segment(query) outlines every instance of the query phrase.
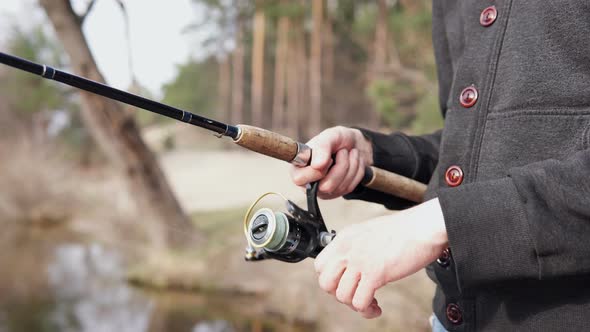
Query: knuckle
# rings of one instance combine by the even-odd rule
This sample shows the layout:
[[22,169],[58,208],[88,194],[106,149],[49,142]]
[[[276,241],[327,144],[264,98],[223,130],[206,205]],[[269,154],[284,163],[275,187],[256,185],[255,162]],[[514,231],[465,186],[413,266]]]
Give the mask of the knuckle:
[[336,299],[341,303],[346,304],[350,304],[350,299],[349,301],[347,294],[341,289],[343,288],[338,287],[336,291]]
[[342,126],[338,125],[339,126],[335,126],[325,129],[323,132],[327,134],[334,134],[342,130]]
[[334,131],[339,132],[343,132],[347,130],[347,127],[340,125],[333,127]]
[[340,152],[341,150],[340,160],[341,158],[340,163],[348,167],[348,166],[350,162],[350,152],[346,149],[344,148],[339,151]]
[[316,257],[316,260],[314,260],[314,268],[317,273],[320,273],[321,271],[321,266],[319,262],[320,262]]
[[332,281],[328,278],[323,275],[322,275],[319,280],[319,285],[321,289],[328,293],[332,293],[334,290],[334,286]]
[[356,188],[357,184],[353,182],[353,183],[350,184],[346,187],[345,192],[346,190],[346,194],[351,193]]
[[320,190],[325,193],[328,194],[332,194],[332,193],[336,188],[335,182],[331,180],[327,180],[320,185]]
[[347,193],[350,193],[354,191],[360,184],[360,180],[354,179],[347,187],[346,189]]
[[292,180],[296,185],[301,186],[306,184],[304,175],[300,172],[294,172],[292,176]]

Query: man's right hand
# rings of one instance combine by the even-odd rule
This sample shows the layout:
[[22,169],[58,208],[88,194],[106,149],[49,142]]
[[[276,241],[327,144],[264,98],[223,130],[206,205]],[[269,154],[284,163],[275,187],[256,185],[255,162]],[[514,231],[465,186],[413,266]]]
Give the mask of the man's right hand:
[[[310,166],[304,167],[293,167],[291,173],[292,181],[297,185],[302,187],[311,182],[320,181],[318,196],[323,199],[333,199],[352,192],[363,178],[365,167],[373,164],[373,154],[371,142],[364,137],[360,130],[339,126],[327,129],[310,140],[307,145],[312,148],[312,160]],[[331,156],[335,156],[334,161]]]

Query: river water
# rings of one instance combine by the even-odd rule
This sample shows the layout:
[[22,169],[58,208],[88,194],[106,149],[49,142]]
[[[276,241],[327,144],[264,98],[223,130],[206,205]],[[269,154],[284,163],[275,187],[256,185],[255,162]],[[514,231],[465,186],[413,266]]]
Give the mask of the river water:
[[126,282],[123,261],[117,252],[96,243],[67,242],[53,245],[36,246],[34,250],[18,248],[10,255],[2,254],[3,276],[0,287],[0,332],[58,331],[109,332],[158,332],[162,331],[213,332],[314,331],[313,326],[286,322],[279,317],[252,309],[259,300],[225,295],[202,295],[183,292],[153,291],[149,292],[132,287]]

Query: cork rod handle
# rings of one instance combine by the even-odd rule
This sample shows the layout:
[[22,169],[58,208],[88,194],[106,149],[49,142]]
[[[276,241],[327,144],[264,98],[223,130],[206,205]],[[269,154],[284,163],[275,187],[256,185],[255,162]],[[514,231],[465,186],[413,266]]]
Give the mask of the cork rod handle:
[[239,137],[233,141],[237,144],[252,151],[257,152],[284,161],[291,162],[296,156],[298,151],[297,141],[290,138],[271,131],[256,127],[247,125],[238,125],[240,132]]
[[[235,143],[252,151],[260,153],[283,161],[292,162],[297,157],[298,151],[298,144],[295,140],[277,133],[256,127],[245,125],[238,125],[240,133]],[[390,172],[374,167],[367,167],[365,170],[367,181],[362,183],[365,187],[415,202],[419,203],[423,201],[423,197],[426,190],[426,185],[412,179]]]

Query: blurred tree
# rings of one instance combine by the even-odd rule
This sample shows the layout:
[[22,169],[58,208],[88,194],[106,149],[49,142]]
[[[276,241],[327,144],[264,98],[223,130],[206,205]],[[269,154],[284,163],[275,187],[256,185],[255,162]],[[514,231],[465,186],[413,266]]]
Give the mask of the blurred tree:
[[306,66],[307,58],[305,51],[304,36],[304,21],[302,15],[292,19],[293,33],[288,44],[288,58],[289,68],[287,72],[287,104],[289,131],[291,136],[296,137],[303,137],[302,128],[305,128],[305,117],[304,113],[305,107],[305,102],[309,100],[305,98],[306,88],[308,83],[306,79],[308,71]]
[[424,134],[434,132],[434,131],[443,127],[444,122],[439,109],[438,96],[436,90],[432,90],[419,100],[416,106],[416,117],[412,123],[410,128],[413,133],[418,134]]
[[[2,136],[8,138],[22,137],[33,140],[60,144],[68,156],[78,160],[82,166],[87,166],[103,158],[81,122],[79,108],[76,97],[72,94],[72,90],[40,77],[21,71],[10,69],[3,72],[0,76],[0,99],[4,105],[4,111],[1,115],[3,125],[0,129]],[[29,29],[14,27],[7,43],[9,53],[40,63],[50,63],[60,68],[67,66],[66,56],[53,36],[45,30],[42,25],[36,25]]]
[[[367,90],[367,94],[373,105],[375,111],[386,121],[389,126],[396,128],[404,127],[416,119],[417,111],[417,105],[425,98],[430,98],[430,92],[436,89],[434,77],[431,73],[432,48],[431,44],[430,25],[431,10],[428,3],[422,0],[412,1],[394,1],[378,0],[376,6],[368,6],[363,13],[363,19],[357,22],[356,29],[361,35],[368,35],[374,30],[372,61],[369,67]],[[394,99],[394,103],[383,99]]]
[[258,1],[259,3],[256,7],[256,11],[254,15],[253,26],[253,38],[252,61],[252,95],[251,100],[252,122],[256,126],[263,126],[263,114],[264,80],[265,42],[266,18],[264,10],[262,6],[262,1]]
[[310,75],[309,73],[310,85],[310,106],[309,123],[308,130],[306,134],[308,138],[319,132],[321,128],[322,84],[322,31],[324,19],[324,0],[312,0],[312,26],[309,65]]
[[[157,162],[156,158],[143,141],[133,117],[118,103],[89,93],[82,92],[82,113],[84,122],[106,155],[125,173],[131,195],[136,201],[138,208],[151,223],[144,223],[154,245],[165,246],[177,246],[185,243],[192,228],[190,221],[182,210]],[[82,25],[89,11],[80,16],[75,13],[69,0],[39,0],[70,58],[72,69],[78,74],[99,82],[104,82],[104,78],[98,69],[82,31]],[[95,0],[88,5],[90,9]]]
[[243,85],[244,77],[244,58],[245,54],[244,39],[242,28],[242,24],[239,22],[235,36],[235,47],[232,58],[232,84],[231,115],[231,123],[238,124],[243,122],[244,114],[244,89]]
[[[213,22],[215,27],[211,39],[228,46],[223,52],[230,52],[232,59],[232,77],[231,81],[232,119],[238,122],[249,114],[256,125],[271,125],[274,129],[283,130],[295,137],[305,139],[323,127],[338,124],[357,124],[377,128],[381,117],[390,127],[406,126],[417,117],[417,106],[435,90],[435,69],[431,41],[431,9],[429,0],[243,0],[192,0],[208,9],[206,21]],[[226,84],[220,82],[217,89],[224,91]],[[244,67],[244,61],[252,65]],[[394,116],[390,112],[401,113]]]
[[218,78],[217,71],[217,62],[215,58],[210,57],[205,60],[200,62],[193,59],[186,63],[177,67],[177,74],[173,81],[163,86],[164,95],[163,102],[174,106],[201,114],[210,116],[214,114],[217,101],[218,87],[211,82],[217,82]]
[[[289,16],[285,15],[281,15],[278,19],[278,28],[275,55],[275,73],[273,95],[272,128],[276,130],[284,129],[285,123],[284,117],[285,115],[285,97],[286,87],[287,69],[288,63],[287,63],[289,48],[290,20]],[[285,1],[281,1],[281,5],[285,5]]]
[[[388,54],[388,47],[389,43],[387,21],[389,8],[388,8],[386,0],[377,0],[377,20],[375,26],[374,48],[373,51],[373,63],[369,66],[370,70],[369,76],[371,80],[381,80],[384,78],[386,69]],[[380,119],[379,115],[388,112],[392,112],[395,110],[389,109],[383,109],[382,104],[381,106],[377,105],[377,112],[371,112],[370,125],[374,128],[378,128],[380,124]],[[379,94],[373,93],[373,97],[375,97]]]
[[[66,109],[71,105],[59,86],[42,78],[22,71],[10,70],[5,73],[0,81],[0,93],[8,107],[16,112],[16,116],[20,117],[25,122],[30,123],[35,113],[45,110]],[[46,35],[41,26],[36,26],[29,32],[15,26],[8,41],[7,47],[12,54],[41,63],[54,63],[60,66],[64,66],[64,59],[63,54],[52,40]]]
[[[219,117],[229,120],[233,123],[242,123],[244,119],[245,105],[245,88],[246,72],[244,64],[246,55],[247,32],[246,34],[248,20],[253,12],[254,4],[253,0],[193,0],[199,11],[204,11],[203,19],[188,26],[185,30],[191,32],[205,27],[211,31],[210,36],[202,45],[202,49],[206,50],[207,56],[216,56],[219,60],[217,64],[218,68],[218,103]],[[228,50],[228,44],[233,44],[233,52]],[[212,48],[207,46],[213,44],[217,46]]]
[[334,16],[336,11],[337,1],[335,0],[327,0],[326,13],[324,22],[323,35],[323,51],[322,68],[323,72],[322,76],[324,84],[330,85],[334,78],[334,49],[335,45],[334,28]]
[[231,59],[230,55],[224,52],[223,55],[217,56],[217,68],[218,76],[217,80],[218,84],[217,91],[217,108],[218,118],[222,121],[229,121],[230,117],[231,98]]

